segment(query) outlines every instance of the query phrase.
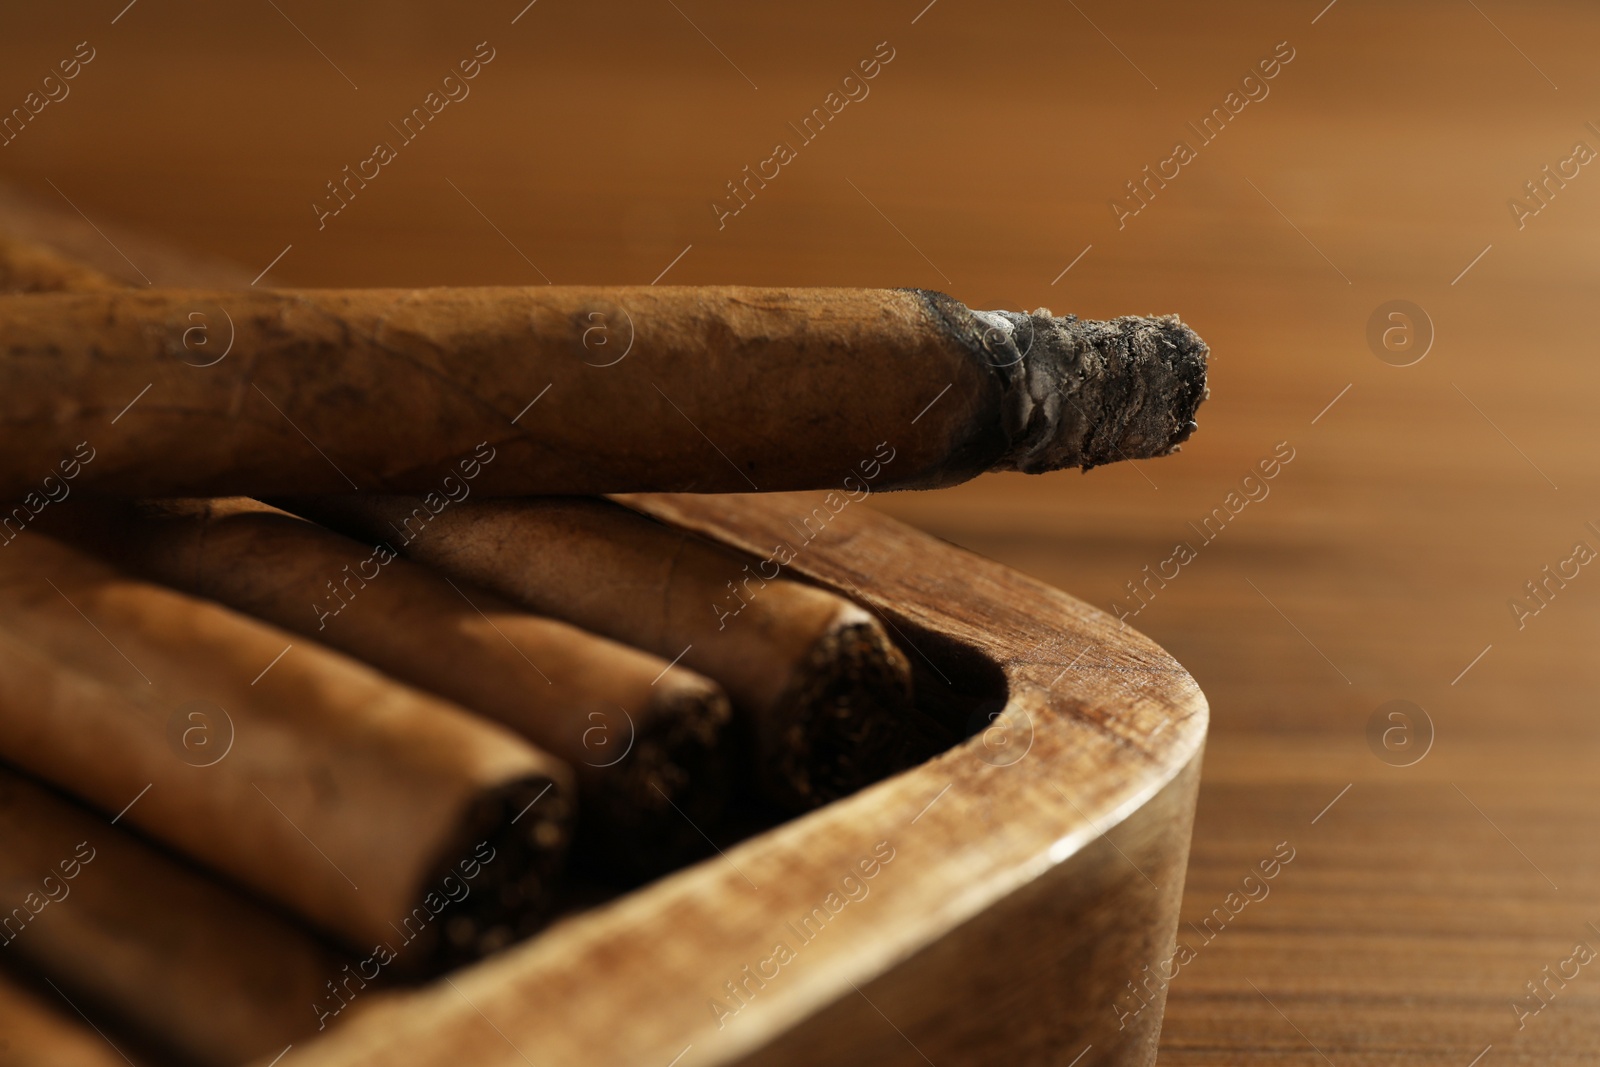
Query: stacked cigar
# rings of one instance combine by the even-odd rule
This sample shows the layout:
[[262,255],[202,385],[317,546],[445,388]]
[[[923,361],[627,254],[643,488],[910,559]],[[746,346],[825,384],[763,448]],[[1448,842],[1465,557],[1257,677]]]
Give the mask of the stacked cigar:
[[[1203,390],[1205,346],[1174,318],[1104,322],[976,311],[926,291],[594,289],[301,292],[124,291],[113,280],[34,245],[0,240],[0,487],[14,502],[0,518],[0,960],[0,1013],[32,1062],[74,1062],[79,1017],[116,1026],[137,1049],[209,1065],[265,1059],[418,981],[508,946],[562,911],[699,859],[742,830],[843,797],[925,753],[909,663],[878,618],[852,601],[793,577],[793,564],[832,513],[878,489],[945,485],[988,469],[1035,471],[1169,453],[1189,434]],[[595,493],[828,488],[828,503],[766,558],[747,557]]]

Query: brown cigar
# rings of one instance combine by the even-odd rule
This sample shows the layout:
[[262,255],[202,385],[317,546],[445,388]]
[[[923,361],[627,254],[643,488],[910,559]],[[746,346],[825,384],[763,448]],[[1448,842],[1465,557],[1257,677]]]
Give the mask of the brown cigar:
[[100,272],[72,260],[44,246],[0,235],[0,293],[79,292],[107,292],[127,288],[122,283]]
[[[583,794],[580,815],[587,829],[575,837],[585,856],[633,878],[677,866],[703,846],[696,826],[713,820],[720,806],[727,769],[717,741],[729,716],[726,699],[712,682],[687,669],[670,672],[659,658],[520,611],[512,618],[481,591],[474,592],[480,616],[497,634],[491,639],[452,597],[440,597],[437,580],[414,572],[386,597],[364,597],[364,614],[383,617],[376,625],[353,627],[346,642],[328,640],[320,617],[316,636],[391,673],[498,719],[570,763]],[[116,554],[120,563],[299,632],[305,632],[303,607],[249,565],[205,567],[220,537],[209,521],[190,515],[206,532],[185,537],[190,560],[158,538],[106,538],[107,522],[59,524],[86,534],[98,526],[101,555]],[[13,276],[37,291],[99,291],[119,288],[119,282],[39,246],[0,239],[0,256],[14,266]],[[279,568],[305,568],[307,557],[287,561],[260,539],[306,534],[299,521],[277,512],[283,520],[235,520],[228,527],[238,548],[276,554]],[[354,547],[329,533],[301,551],[326,556],[337,543],[346,551]],[[377,551],[319,568],[335,575],[377,559]],[[397,613],[414,623],[403,634],[387,623]],[[231,510],[268,507],[243,498],[233,498]],[[189,349],[203,354],[206,337],[188,336]],[[552,668],[547,674],[531,664],[530,649]],[[538,674],[543,687],[530,683],[523,668]],[[475,666],[465,671],[454,661],[463,656]],[[458,629],[446,633],[449,617],[459,619]]]
[[494,594],[450,580],[397,556],[386,538],[364,544],[250,499],[154,501],[138,506],[74,500],[45,514],[50,533],[162,583],[214,600],[337,648],[383,671],[497,720],[569,763],[579,780],[583,824],[594,831],[594,857],[628,873],[649,874],[681,864],[706,848],[696,826],[716,819],[727,773],[722,735],[730,714],[727,699],[715,684],[690,670],[670,670],[661,658],[518,608]]
[[125,495],[196,496],[373,491],[427,493],[472,469],[478,490],[496,494],[829,489],[886,446],[898,455],[878,489],[945,486],[989,470],[1043,471],[1167,454],[1189,436],[1204,389],[1206,346],[1174,317],[1088,322],[1036,313],[974,312],[946,296],[917,289],[529,288],[270,292],[169,290],[0,297],[0,494],[24,493],[83,441],[103,449],[81,484]]
[[130,1058],[128,1052],[100,1034],[57,994],[44,987],[42,994],[26,987],[0,970],[0,1067],[124,1067],[145,1061]]
[[425,970],[485,953],[534,928],[542,917],[568,834],[570,774],[561,764],[500,727],[304,639],[226,609],[126,575],[35,530],[0,548],[0,756],[305,916],[357,950],[387,939],[399,949],[399,969]]
[[435,510],[415,499],[363,496],[295,498],[284,506],[364,538],[387,538],[403,553],[456,578],[484,586],[517,603],[688,665],[721,683],[750,726],[759,783],[772,798],[791,807],[810,807],[849,793],[891,771],[910,702],[910,667],[871,614],[837,595],[790,580],[753,574],[753,561],[607,501],[581,498],[469,501]]
[[274,1054],[322,1029],[347,1001],[354,1009],[383,997],[358,974],[350,991],[342,987],[354,962],[336,954],[299,926],[206,875],[172,859],[100,816],[0,765],[0,939],[6,958],[53,982],[94,1018],[107,1015],[154,1043],[195,1063],[227,1067]]

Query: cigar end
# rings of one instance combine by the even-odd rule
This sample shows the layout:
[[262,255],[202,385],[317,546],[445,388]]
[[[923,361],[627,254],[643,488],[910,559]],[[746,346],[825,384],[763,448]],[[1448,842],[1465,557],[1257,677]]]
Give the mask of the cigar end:
[[416,926],[415,948],[400,954],[403,967],[423,973],[439,973],[487,956],[537,931],[548,921],[571,833],[571,807],[566,783],[538,773],[522,777],[478,796],[463,815],[459,829],[420,889],[417,907],[404,919],[402,937]]
[[1174,315],[1090,321],[1071,315],[1059,317],[1042,308],[1032,312],[974,311],[940,292],[915,290],[936,322],[987,367],[999,383],[1002,416],[994,444],[984,448],[987,469],[1039,473],[1070,467],[1086,470],[1117,460],[1160,457],[1176,450],[1196,430],[1195,413],[1206,395],[1207,345]]
[[848,620],[829,629],[812,648],[798,674],[798,680],[782,703],[782,729],[777,751],[765,762],[778,773],[764,784],[772,798],[793,809],[808,810],[848,795],[898,769],[905,725],[911,709],[910,666],[874,619],[855,608]]
[[983,327],[981,346],[986,358],[1005,378],[1004,408],[1008,448],[994,468],[1036,473],[1069,467],[1090,468],[1117,460],[1160,457],[1174,452],[1196,430],[1195,414],[1206,393],[1207,345],[1175,315],[1092,321],[1053,316],[1047,308],[1030,313],[972,312]]
[[673,685],[663,681],[664,690],[653,700],[631,751],[619,768],[617,777],[593,802],[585,803],[584,819],[592,809],[595,823],[604,827],[588,834],[596,862],[632,880],[651,877],[699,858],[710,850],[697,827],[716,823],[726,801],[731,775],[723,736],[733,715],[726,696],[710,681]]

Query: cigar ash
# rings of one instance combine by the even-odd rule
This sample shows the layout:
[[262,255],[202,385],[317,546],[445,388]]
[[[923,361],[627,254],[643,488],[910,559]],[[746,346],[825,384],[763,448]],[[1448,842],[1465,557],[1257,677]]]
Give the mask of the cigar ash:
[[1090,321],[1071,315],[1057,317],[1044,307],[1031,313],[970,310],[942,293],[916,290],[931,317],[989,373],[998,389],[999,420],[983,424],[980,440],[973,446],[977,468],[1039,473],[1073,466],[1086,471],[1117,460],[1160,457],[1175,451],[1196,430],[1195,413],[1206,394],[1207,345],[1174,315]]

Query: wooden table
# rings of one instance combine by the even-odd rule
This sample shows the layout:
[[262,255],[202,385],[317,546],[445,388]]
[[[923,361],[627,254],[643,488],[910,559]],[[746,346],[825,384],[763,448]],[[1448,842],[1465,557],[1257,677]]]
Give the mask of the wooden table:
[[[85,39],[95,57],[0,153],[7,179],[84,214],[113,244],[125,224],[245,265],[276,285],[603,282],[919,285],[944,289],[978,307],[1048,306],[1089,316],[1179,310],[1214,346],[1213,394],[1182,456],[1077,475],[988,477],[944,493],[877,499],[890,512],[1110,609],[1148,578],[1136,624],[1188,665],[1209,695],[1214,719],[1180,932],[1195,954],[1172,981],[1161,1062],[1176,1065],[1592,1065],[1600,1055],[1600,961],[1577,967],[1574,944],[1600,945],[1600,720],[1594,709],[1600,570],[1576,561],[1600,549],[1595,407],[1600,394],[1589,302],[1599,277],[1600,179],[1574,157],[1600,152],[1600,13],[1555,3],[1277,4],[830,4],[761,8],[724,2],[342,5],[111,1],[0,13],[0,105],[13,107]],[[495,57],[409,144],[390,130],[483,40]],[[395,158],[319,228],[314,201],[381,138],[399,143]],[[1423,308],[1434,339],[1419,363],[1399,332],[1369,344],[1369,319],[1392,299]],[[889,59],[808,142],[795,126],[875,50]],[[795,153],[739,206],[726,185],[767,160],[780,140]],[[1417,761],[1426,727],[1384,718],[1396,698],[1424,708],[1434,740]],[[1293,849],[1266,897],[1245,875]],[[174,281],[148,258],[127,275]],[[1240,83],[1263,60],[1274,77]],[[1250,476],[1277,452],[1275,477]]]

